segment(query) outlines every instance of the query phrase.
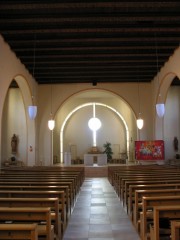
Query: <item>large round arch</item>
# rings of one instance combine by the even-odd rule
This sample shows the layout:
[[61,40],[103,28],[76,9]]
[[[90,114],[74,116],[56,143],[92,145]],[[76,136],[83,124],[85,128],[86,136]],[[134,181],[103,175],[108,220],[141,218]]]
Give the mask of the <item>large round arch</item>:
[[[133,140],[137,140],[137,135],[136,118],[134,113],[129,104],[123,99],[119,96],[113,93],[106,90],[98,89],[94,90],[86,90],[78,93],[72,96],[65,102],[63,104],[56,113],[55,119],[56,123],[56,128],[53,132],[53,154],[59,158],[59,162],[63,162],[63,152],[68,151],[68,147],[64,140],[64,129],[66,129],[67,123],[72,117],[74,113],[85,107],[90,106],[95,102],[97,106],[100,106],[117,116],[123,125],[125,130],[126,140],[126,150],[130,161],[132,160],[134,155],[134,151]],[[71,139],[69,142],[71,143]],[[59,144],[56,143],[59,142]]]

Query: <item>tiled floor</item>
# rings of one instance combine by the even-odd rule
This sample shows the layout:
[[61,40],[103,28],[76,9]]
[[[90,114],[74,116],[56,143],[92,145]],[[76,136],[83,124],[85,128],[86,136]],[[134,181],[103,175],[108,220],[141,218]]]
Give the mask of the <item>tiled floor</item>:
[[86,178],[82,186],[76,203],[72,214],[65,232],[63,240],[72,240],[70,239],[79,240],[138,240],[140,239],[135,229],[125,211],[113,188],[110,184],[107,178]]

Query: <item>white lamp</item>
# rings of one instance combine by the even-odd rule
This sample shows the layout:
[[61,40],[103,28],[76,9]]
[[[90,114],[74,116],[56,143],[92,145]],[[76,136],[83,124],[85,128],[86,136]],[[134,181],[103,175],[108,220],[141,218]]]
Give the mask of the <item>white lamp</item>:
[[28,113],[31,120],[34,120],[37,114],[37,106],[31,105],[33,106],[28,106]]
[[143,128],[144,122],[142,118],[138,118],[140,119],[137,119],[137,125],[138,129],[142,130],[141,129]]
[[48,128],[51,130],[53,130],[55,126],[55,121],[51,119],[51,120],[48,121]]
[[159,103],[157,104],[156,105],[156,109],[157,115],[161,118],[164,116],[165,112],[165,107],[164,103]]
[[[164,102],[163,104],[161,100],[159,104],[158,102],[156,105],[156,111],[157,115],[161,118],[164,116],[165,112],[165,107]],[[159,70],[159,66],[158,61],[159,63],[158,59],[157,44],[157,40],[156,43],[156,52],[157,66],[157,75],[158,87],[159,85],[159,76],[158,72]],[[161,94],[159,94],[159,98],[161,98]]]
[[[37,106],[31,105],[29,106],[28,107],[28,113],[31,120],[34,120],[37,114]],[[33,76],[34,78],[35,63],[35,53],[36,41],[34,41],[34,47],[33,62]],[[32,94],[32,102],[33,104],[33,99],[34,97]]]
[[51,111],[50,116],[51,114],[51,118],[48,122],[48,126],[49,130],[53,131],[51,130],[53,130],[55,126],[55,122],[52,118],[52,82],[51,85]]
[[139,108],[139,117],[136,122],[138,129],[141,130],[143,128],[144,122],[140,115],[141,115],[140,110],[140,96],[139,91],[140,93],[139,86],[139,81],[138,84],[138,94]]

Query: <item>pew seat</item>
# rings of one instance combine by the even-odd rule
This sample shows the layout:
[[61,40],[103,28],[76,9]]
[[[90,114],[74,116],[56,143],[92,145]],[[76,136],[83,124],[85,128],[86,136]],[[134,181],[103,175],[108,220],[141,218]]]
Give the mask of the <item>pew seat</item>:
[[38,225],[37,224],[38,238],[39,236],[43,236],[48,240],[54,240],[54,227],[51,223],[51,209],[49,208],[41,208],[23,207],[0,207],[0,222],[2,223],[6,223],[10,221],[12,221],[12,223],[37,223]]
[[11,224],[5,223],[7,224],[0,224],[0,239],[3,240],[7,240],[11,239],[16,240],[22,240],[26,239],[27,240],[38,240],[38,233],[37,224],[34,223],[30,224]]

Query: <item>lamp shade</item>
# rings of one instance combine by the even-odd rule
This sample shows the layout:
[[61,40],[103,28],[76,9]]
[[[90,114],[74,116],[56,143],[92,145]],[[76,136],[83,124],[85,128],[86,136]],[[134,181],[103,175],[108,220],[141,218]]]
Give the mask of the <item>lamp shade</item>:
[[165,112],[165,107],[164,103],[159,103],[157,104],[156,105],[156,109],[157,115],[161,118],[164,116]]
[[37,106],[33,106],[35,105],[31,106],[28,106],[28,113],[31,120],[35,119],[35,118],[37,114]]
[[138,129],[142,129],[143,127],[144,122],[143,119],[139,118],[138,120],[137,118],[137,125]]
[[55,121],[53,120],[49,120],[48,123],[48,128],[51,130],[53,130],[55,126]]
[[97,131],[101,126],[101,121],[97,118],[94,117],[92,118],[88,121],[88,125],[91,130],[93,131]]

